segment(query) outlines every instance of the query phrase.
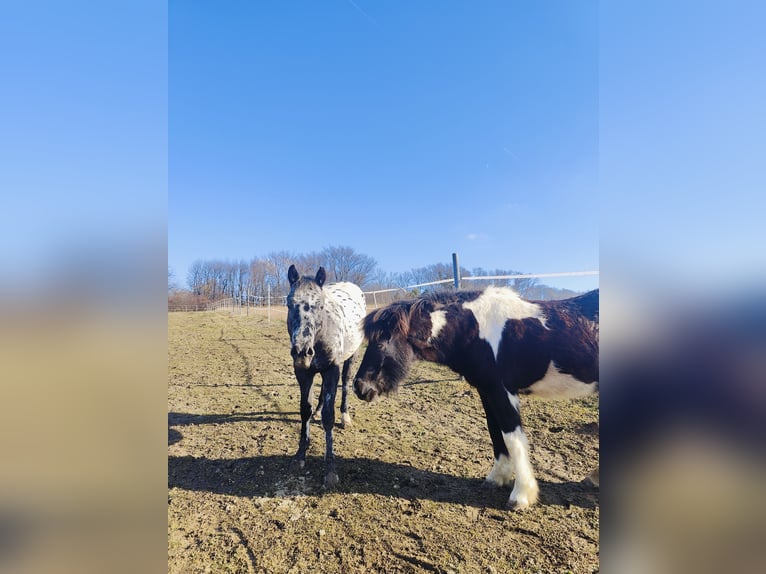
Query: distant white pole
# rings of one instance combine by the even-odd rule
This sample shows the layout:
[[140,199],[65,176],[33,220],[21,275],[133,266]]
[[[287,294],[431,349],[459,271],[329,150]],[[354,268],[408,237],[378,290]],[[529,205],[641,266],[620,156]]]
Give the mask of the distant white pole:
[[270,305],[271,299],[270,295],[271,293],[271,288],[269,283],[267,291],[267,322],[271,323],[270,322]]

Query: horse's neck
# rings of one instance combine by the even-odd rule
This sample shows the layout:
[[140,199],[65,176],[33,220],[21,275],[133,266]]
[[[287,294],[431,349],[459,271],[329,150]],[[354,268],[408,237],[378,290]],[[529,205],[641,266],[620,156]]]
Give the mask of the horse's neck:
[[454,325],[449,325],[440,330],[439,334],[435,340],[431,343],[432,353],[428,353],[430,356],[429,360],[437,363],[451,366],[452,359],[456,356],[462,355],[462,351],[467,342],[463,336],[463,330]]

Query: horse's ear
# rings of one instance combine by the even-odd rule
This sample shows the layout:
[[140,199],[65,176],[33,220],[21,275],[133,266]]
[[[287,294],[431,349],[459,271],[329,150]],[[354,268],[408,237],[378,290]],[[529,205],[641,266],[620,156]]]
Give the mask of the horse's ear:
[[291,287],[299,278],[299,274],[295,266],[296,265],[291,264],[288,270],[288,279],[290,283]]
[[321,287],[322,287],[326,280],[326,273],[324,267],[320,266],[318,270],[315,278],[315,282]]

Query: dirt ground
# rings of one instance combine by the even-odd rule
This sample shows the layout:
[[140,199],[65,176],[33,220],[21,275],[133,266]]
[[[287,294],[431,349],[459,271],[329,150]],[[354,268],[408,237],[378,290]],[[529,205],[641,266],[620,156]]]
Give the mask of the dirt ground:
[[304,469],[295,475],[288,471],[289,460],[297,449],[300,424],[298,387],[292,371],[284,313],[272,309],[271,320],[251,310],[249,316],[218,312],[169,313],[168,470],[168,571],[172,573],[222,572],[329,573],[384,572],[560,572],[587,573],[599,571],[599,493],[580,482],[598,463],[598,398],[550,402],[522,398],[522,418],[530,441],[531,458],[541,490],[541,504],[520,513],[504,508],[511,488],[482,488],[483,479],[492,467],[492,449],[478,394],[446,367],[418,362],[398,395],[367,404],[351,396],[352,427],[334,432],[340,485],[335,491],[322,491],[324,436],[320,422],[312,423],[312,442]]

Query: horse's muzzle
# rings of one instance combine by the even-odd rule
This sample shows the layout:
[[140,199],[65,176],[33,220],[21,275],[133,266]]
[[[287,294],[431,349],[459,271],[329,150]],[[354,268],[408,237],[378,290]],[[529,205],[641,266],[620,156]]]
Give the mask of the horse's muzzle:
[[300,357],[294,358],[293,363],[295,368],[299,369],[306,370],[310,368],[312,362],[310,357],[304,357]]
[[378,391],[366,382],[360,379],[355,379],[354,384],[354,391],[357,397],[362,400],[369,402],[373,401],[378,395]]
[[299,351],[297,347],[293,346],[291,350],[291,355],[293,359],[294,367],[298,369],[306,369],[310,368],[315,353],[313,348],[309,347],[308,349]]

